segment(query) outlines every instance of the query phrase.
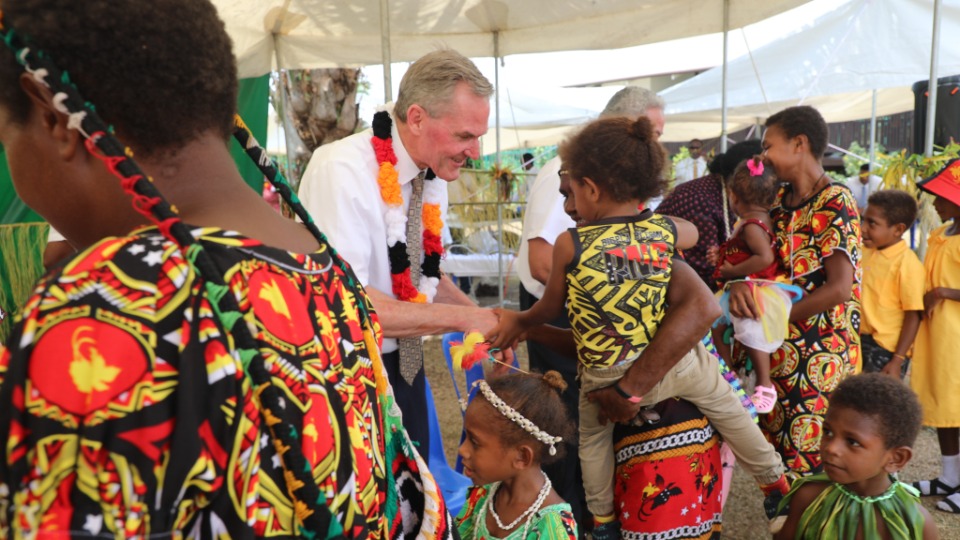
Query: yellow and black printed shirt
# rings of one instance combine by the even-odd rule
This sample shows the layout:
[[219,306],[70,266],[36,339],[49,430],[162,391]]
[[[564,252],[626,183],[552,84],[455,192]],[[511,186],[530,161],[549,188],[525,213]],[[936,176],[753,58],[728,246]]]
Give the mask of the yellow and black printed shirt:
[[666,308],[666,296],[675,250],[676,229],[671,220],[646,210],[638,215],[604,219],[570,230],[574,241],[575,256],[566,270],[568,316],[576,339],[579,360],[583,366],[593,368],[613,366],[632,359],[641,353],[656,333]]

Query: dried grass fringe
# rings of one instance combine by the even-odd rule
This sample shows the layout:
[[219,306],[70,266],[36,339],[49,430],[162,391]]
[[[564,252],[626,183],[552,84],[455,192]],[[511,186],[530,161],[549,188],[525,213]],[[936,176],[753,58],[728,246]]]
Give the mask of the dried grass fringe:
[[15,314],[30,295],[37,281],[43,274],[42,256],[47,242],[49,227],[48,223],[20,223],[0,225],[0,308],[6,314],[0,326],[0,343],[5,343],[11,331]]

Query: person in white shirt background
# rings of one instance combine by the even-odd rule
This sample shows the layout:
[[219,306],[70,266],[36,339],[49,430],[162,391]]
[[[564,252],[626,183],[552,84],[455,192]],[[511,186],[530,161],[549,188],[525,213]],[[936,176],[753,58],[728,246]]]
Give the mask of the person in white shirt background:
[[687,147],[689,151],[689,156],[678,162],[675,168],[675,185],[679,185],[685,182],[704,176],[708,174],[706,161],[702,156],[703,142],[699,139],[692,139]]
[[876,175],[870,174],[870,167],[868,163],[864,163],[861,167],[858,176],[849,178],[846,184],[853,194],[858,208],[861,213],[865,210],[870,195],[880,189],[882,185],[882,178]]
[[537,175],[539,171],[536,167],[534,155],[531,153],[522,153],[522,163],[523,173],[533,176]]

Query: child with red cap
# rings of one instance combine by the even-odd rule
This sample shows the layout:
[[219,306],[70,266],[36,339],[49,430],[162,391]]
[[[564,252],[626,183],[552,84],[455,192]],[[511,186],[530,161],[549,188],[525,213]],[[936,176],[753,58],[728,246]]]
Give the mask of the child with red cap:
[[960,215],[960,159],[954,159],[942,170],[932,177],[917,183],[921,189],[936,196],[934,207],[945,224],[930,233],[924,265],[926,273],[926,291],[923,298],[924,314],[916,340],[911,385],[920,398],[923,409],[923,424],[937,429],[942,459],[942,472],[938,478],[913,483],[923,496],[938,495],[947,496],[936,505],[939,510],[960,514],[960,396],[956,391],[960,383],[960,371],[951,359],[957,358],[955,348],[960,339],[960,233],[957,220]]

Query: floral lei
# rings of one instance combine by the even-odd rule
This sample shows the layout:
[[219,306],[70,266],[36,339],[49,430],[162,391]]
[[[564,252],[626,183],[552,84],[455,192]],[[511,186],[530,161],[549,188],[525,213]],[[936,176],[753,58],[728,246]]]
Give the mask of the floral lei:
[[388,206],[384,216],[387,228],[387,242],[393,293],[399,300],[420,303],[432,302],[436,294],[440,278],[440,262],[443,252],[441,233],[443,225],[439,203],[445,186],[442,182],[434,181],[435,175],[428,169],[424,186],[422,213],[423,234],[422,243],[424,258],[421,268],[421,277],[419,289],[413,285],[410,274],[411,263],[406,246],[406,229],[407,217],[403,210],[403,199],[396,168],[397,159],[392,146],[392,121],[387,111],[381,111],[374,114],[372,142],[379,165],[378,180],[382,201]]

